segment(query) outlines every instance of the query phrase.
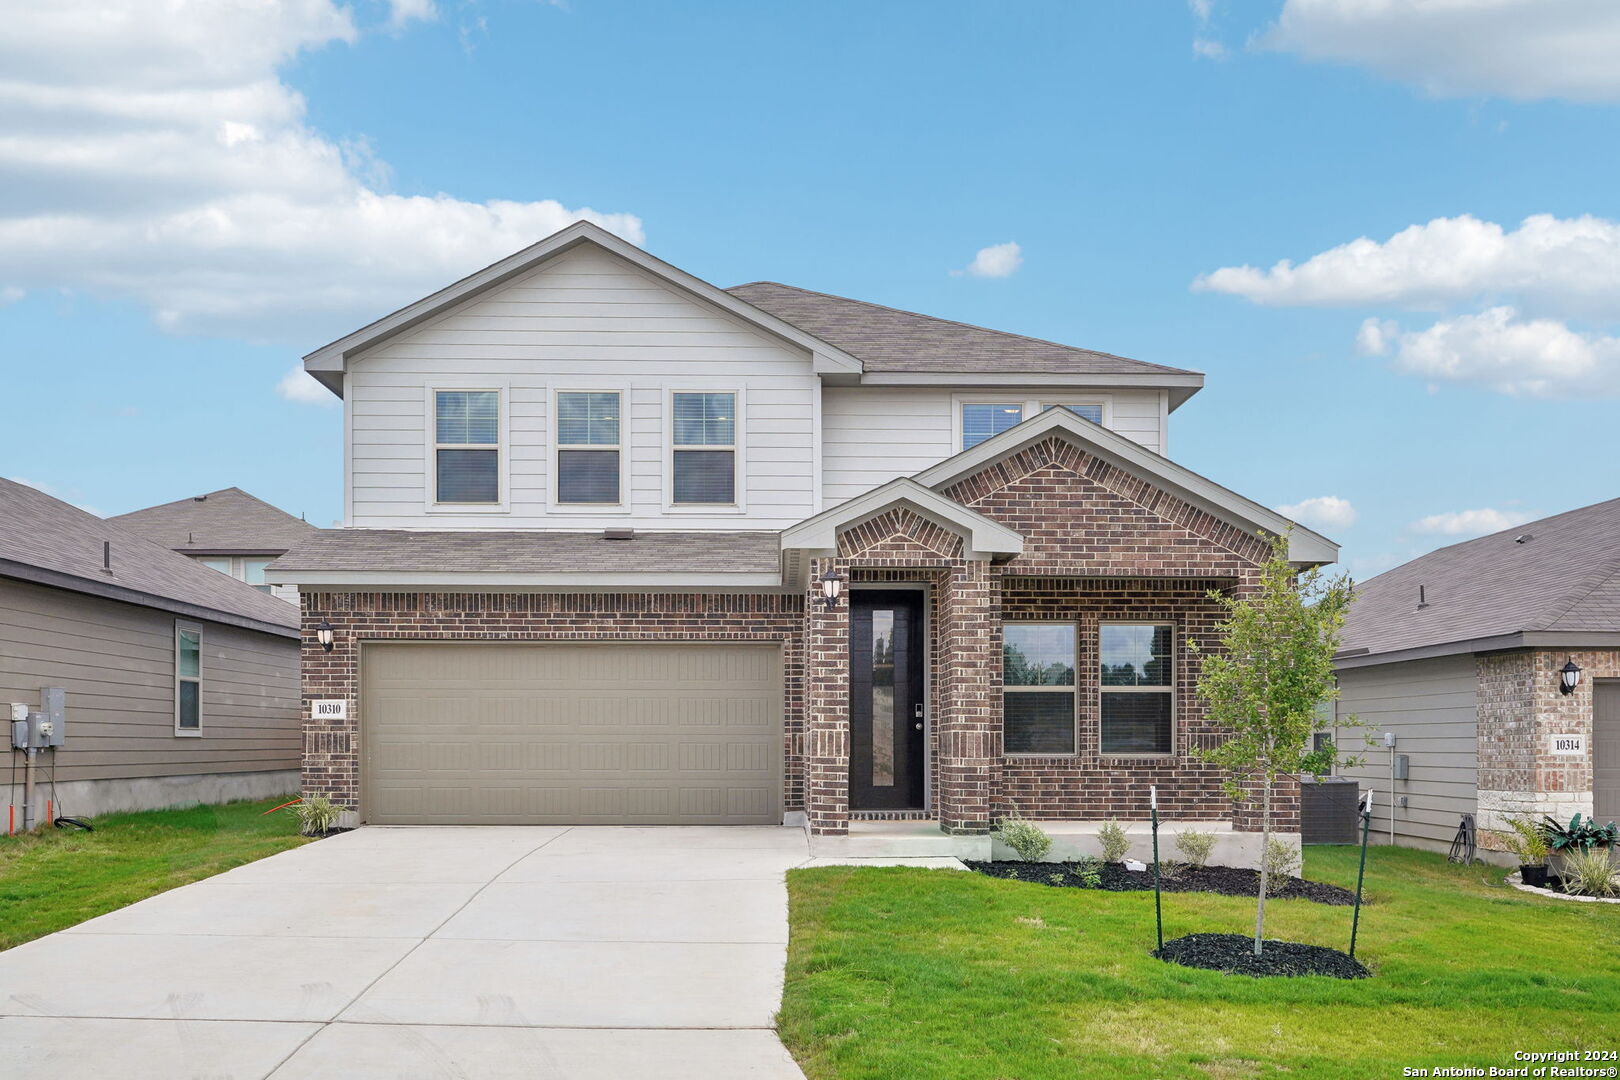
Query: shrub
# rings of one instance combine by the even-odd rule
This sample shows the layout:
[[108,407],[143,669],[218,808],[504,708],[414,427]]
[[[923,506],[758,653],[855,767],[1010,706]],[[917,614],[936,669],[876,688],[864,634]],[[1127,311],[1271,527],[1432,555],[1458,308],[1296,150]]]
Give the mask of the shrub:
[[1026,862],[1039,862],[1048,854],[1052,846],[1052,838],[1033,823],[1013,812],[1004,817],[999,824],[997,831],[1002,841],[1010,847]]
[[1552,850],[1567,854],[1573,851],[1588,851],[1595,846],[1620,846],[1620,828],[1614,821],[1600,827],[1594,819],[1576,813],[1566,825],[1549,816],[1544,818],[1540,828],[1547,838]]
[[1160,872],[1163,879],[1172,880],[1179,878],[1189,867],[1189,863],[1176,860],[1160,860]]
[[1537,867],[1545,865],[1551,850],[1549,838],[1543,826],[1530,817],[1522,815],[1512,815],[1504,819],[1510,829],[1506,831],[1497,831],[1492,834],[1503,848],[1514,855],[1521,866]]
[[341,814],[347,811],[347,807],[336,804],[324,796],[318,796],[311,798],[305,798],[294,804],[293,809],[300,823],[301,834],[313,836],[325,834],[334,828]]
[[1095,857],[1086,856],[1080,859],[1072,865],[1072,870],[1078,880],[1080,887],[1093,889],[1101,887],[1101,875],[1102,861]]
[[1274,895],[1283,889],[1299,867],[1300,854],[1297,849],[1280,838],[1272,837],[1267,840],[1263,856],[1268,879],[1268,892]]
[[1101,845],[1103,862],[1116,863],[1122,861],[1129,849],[1130,842],[1118,820],[1110,820],[1099,827],[1098,838]]
[[1580,895],[1608,898],[1620,895],[1620,888],[1615,881],[1615,868],[1605,850],[1579,850],[1565,853],[1561,865],[1562,886],[1565,892]]
[[1201,868],[1206,865],[1214,847],[1216,838],[1214,833],[1196,830],[1185,830],[1176,837],[1175,846],[1186,858],[1189,865],[1195,868]]

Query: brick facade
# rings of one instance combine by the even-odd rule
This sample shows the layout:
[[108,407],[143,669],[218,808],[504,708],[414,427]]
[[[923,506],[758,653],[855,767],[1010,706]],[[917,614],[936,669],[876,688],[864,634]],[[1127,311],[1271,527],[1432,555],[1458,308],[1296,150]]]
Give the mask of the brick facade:
[[[1207,596],[1211,588],[1241,593],[1253,585],[1266,543],[1088,454],[1067,439],[1053,436],[953,485],[943,494],[1023,534],[1026,550],[1003,564],[970,557],[959,534],[900,505],[842,531],[836,557],[811,560],[811,595],[555,594],[304,592],[305,697],[358,698],[357,652],[364,641],[411,640],[559,641],[612,640],[780,641],[784,648],[786,809],[804,809],[812,832],[836,835],[849,829],[849,604],[826,608],[814,601],[816,580],[829,568],[842,572],[852,584],[922,583],[928,593],[930,804],[943,830],[982,833],[1010,809],[1034,818],[1144,818],[1149,786],[1158,786],[1162,812],[1180,820],[1232,820],[1237,829],[1259,829],[1254,803],[1235,808],[1220,787],[1221,774],[1188,754],[1218,738],[1194,692],[1198,672],[1186,640],[1212,646],[1219,609]],[[1098,751],[1097,625],[1107,619],[1164,621],[1176,626],[1176,735],[1168,758],[1105,757]],[[1071,620],[1078,626],[1077,750],[1069,756],[1007,756],[1002,747],[1001,628],[1003,619]],[[355,806],[359,800],[359,721],[310,721],[305,714],[305,790]],[[1297,785],[1281,785],[1275,825],[1282,832],[1297,832]],[[324,619],[336,628],[336,648],[328,655],[314,643],[312,627]]]

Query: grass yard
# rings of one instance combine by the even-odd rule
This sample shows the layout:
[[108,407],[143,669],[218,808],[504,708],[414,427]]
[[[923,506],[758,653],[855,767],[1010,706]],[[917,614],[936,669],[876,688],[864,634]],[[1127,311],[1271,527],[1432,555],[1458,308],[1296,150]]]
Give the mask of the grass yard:
[[[811,1080],[867,1078],[978,1080],[1073,1080],[1077,1078],[1239,1080],[1283,1075],[1357,1079],[1401,1077],[1403,1067],[1516,1065],[1514,1051],[1620,1050],[1620,906],[1559,902],[1505,888],[1500,868],[1454,866],[1438,854],[1377,847],[1369,857],[1368,890],[1357,954],[1376,974],[1371,980],[1343,981],[1319,977],[1261,980],[1182,968],[1153,959],[1153,895],[1061,889],[945,870],[818,868],[789,874],[792,934],[780,1030]],[[1164,896],[1165,938],[1201,931],[1253,933],[1253,901],[1202,894]],[[1345,949],[1351,910],[1286,899],[1268,904],[1267,936]],[[1357,852],[1351,848],[1306,848],[1306,877],[1354,887]]]
[[0,837],[0,949],[9,948],[154,895],[304,843],[293,815],[285,811],[263,817],[264,811],[285,801],[285,797],[262,801],[199,806],[183,809],[105,815],[94,819],[95,833],[48,828],[27,836]]

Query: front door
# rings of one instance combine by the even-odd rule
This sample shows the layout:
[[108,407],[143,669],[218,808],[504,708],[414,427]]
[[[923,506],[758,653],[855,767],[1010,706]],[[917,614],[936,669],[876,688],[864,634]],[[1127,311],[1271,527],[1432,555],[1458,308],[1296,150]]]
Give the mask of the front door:
[[1591,749],[1593,780],[1593,817],[1602,822],[1620,819],[1620,680],[1605,680],[1593,681],[1594,715]]
[[923,662],[926,645],[923,629],[923,593],[913,590],[851,590],[850,720],[851,724],[850,809],[919,809],[923,808],[925,763]]

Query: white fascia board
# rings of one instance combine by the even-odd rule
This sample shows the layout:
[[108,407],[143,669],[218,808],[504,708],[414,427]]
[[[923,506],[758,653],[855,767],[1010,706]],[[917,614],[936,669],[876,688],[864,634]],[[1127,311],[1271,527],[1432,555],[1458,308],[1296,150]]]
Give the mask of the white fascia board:
[[456,305],[501,284],[582,243],[592,243],[688,293],[808,352],[818,366],[832,372],[860,373],[864,365],[855,357],[691,274],[670,265],[599,226],[581,220],[528,247],[304,356],[304,369],[330,387],[329,373],[342,370],[347,359]]
[[1101,458],[1148,480],[1236,527],[1279,535],[1291,529],[1289,560],[1299,566],[1322,565],[1338,561],[1338,544],[1108,429],[1060,409],[1050,409],[911,477],[928,488],[943,488],[1025,448],[1029,444],[1054,433],[1073,438]]
[[1175,372],[1131,374],[1113,373],[1034,373],[970,371],[956,372],[878,372],[865,372],[860,378],[861,385],[882,386],[949,386],[956,389],[1008,387],[1062,387],[1068,389],[1160,389],[1169,391],[1170,412],[1175,410],[1204,386],[1204,374],[1196,372]]
[[819,555],[836,554],[840,532],[898,506],[904,506],[963,537],[972,557],[988,558],[1020,554],[1023,549],[1023,537],[1012,529],[955,502],[909,478],[901,477],[875,488],[788,528],[781,533],[782,551],[800,550]]
[[440,588],[455,591],[498,591],[510,589],[550,589],[647,591],[733,588],[754,590],[783,588],[782,573],[717,573],[709,572],[627,573],[590,572],[524,573],[457,571],[410,571],[292,570],[266,571],[266,583],[315,588],[350,587],[383,591],[422,588]]

